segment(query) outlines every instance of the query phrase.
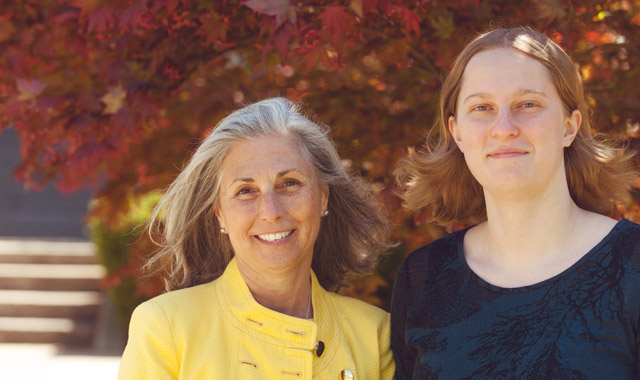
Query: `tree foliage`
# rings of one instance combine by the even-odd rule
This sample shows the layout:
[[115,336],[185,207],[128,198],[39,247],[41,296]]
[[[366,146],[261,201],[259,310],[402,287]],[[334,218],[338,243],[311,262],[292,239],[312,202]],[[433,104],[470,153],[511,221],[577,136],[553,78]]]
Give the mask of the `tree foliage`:
[[[28,187],[37,188],[52,180],[62,192],[85,187],[95,188],[100,207],[93,208],[93,216],[113,221],[127,209],[130,198],[168,185],[198,142],[217,121],[242,104],[277,95],[304,101],[304,106],[333,128],[333,136],[346,163],[371,179],[397,225],[394,238],[405,242],[396,257],[443,234],[442,228],[420,222],[403,209],[395,194],[392,173],[396,160],[405,154],[407,146],[420,145],[435,117],[440,82],[454,57],[476,33],[496,25],[527,25],[545,33],[561,44],[576,61],[584,78],[596,130],[627,140],[631,149],[640,150],[640,46],[640,2],[627,0],[532,0],[526,4],[505,0],[311,0],[307,1],[285,0],[27,0],[2,3],[0,18],[0,128],[13,125],[20,133],[22,162],[15,173]],[[640,221],[640,190],[636,190],[635,197],[619,214]],[[386,281],[392,281],[393,270],[386,271]]]

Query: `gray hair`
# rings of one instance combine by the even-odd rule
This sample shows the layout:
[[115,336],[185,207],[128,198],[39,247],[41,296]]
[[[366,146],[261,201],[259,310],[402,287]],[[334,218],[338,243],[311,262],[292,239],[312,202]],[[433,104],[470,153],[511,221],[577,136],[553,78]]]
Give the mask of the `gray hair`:
[[297,104],[283,98],[271,98],[246,106],[225,117],[204,140],[153,211],[148,223],[151,237],[161,248],[144,266],[152,272],[166,272],[165,285],[168,291],[208,282],[220,276],[233,256],[233,249],[227,236],[221,234],[218,221],[214,214],[214,207],[218,204],[222,162],[233,143],[268,136],[282,136],[295,139],[304,157],[314,169],[320,184],[328,185],[330,192],[328,205],[329,215],[323,219],[314,250],[312,266],[320,282],[326,289],[335,291],[345,284],[349,273],[366,273],[372,270],[379,255],[388,249],[389,224],[370,188],[363,180],[346,172],[335,148],[329,137],[329,128],[304,115]]

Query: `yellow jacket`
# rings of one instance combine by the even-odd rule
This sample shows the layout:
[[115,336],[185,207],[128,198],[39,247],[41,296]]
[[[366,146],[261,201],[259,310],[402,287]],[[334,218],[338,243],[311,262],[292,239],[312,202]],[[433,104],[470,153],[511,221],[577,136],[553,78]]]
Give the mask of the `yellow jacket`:
[[[237,268],[236,261],[232,260],[221,277],[209,283],[164,294],[142,304],[134,311],[130,325],[129,340],[121,361],[118,379],[142,379],[162,380],[167,379],[219,379],[223,380],[274,379],[393,379],[395,366],[390,348],[389,315],[382,310],[361,301],[325,291],[312,272],[312,296],[314,320],[296,318],[267,309],[255,301]],[[314,349],[318,341],[324,342],[325,352],[318,358]]]

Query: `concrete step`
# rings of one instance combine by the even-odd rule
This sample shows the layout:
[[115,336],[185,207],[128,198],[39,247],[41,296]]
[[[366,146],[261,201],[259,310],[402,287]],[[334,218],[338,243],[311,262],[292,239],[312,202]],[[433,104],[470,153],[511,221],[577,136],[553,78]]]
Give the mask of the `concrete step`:
[[8,263],[75,264],[95,264],[95,247],[92,242],[69,240],[30,240],[14,238],[0,238],[0,263]]
[[0,289],[23,290],[67,290],[90,291],[99,290],[99,281],[103,277],[105,272],[103,267],[99,265],[77,264],[72,265],[54,264],[0,264]]
[[95,325],[94,327],[95,322],[90,320],[75,320],[63,318],[33,318],[11,317],[0,317],[0,343],[59,343],[71,345],[89,345],[92,343]]
[[0,290],[0,316],[12,317],[65,318],[96,318],[102,301],[102,295],[98,292],[76,291],[44,291],[22,290]]
[[103,267],[95,263],[95,246],[90,242],[64,239],[40,239],[0,238],[0,343],[49,343],[87,346],[93,344],[98,317],[103,300],[100,284],[105,272]]

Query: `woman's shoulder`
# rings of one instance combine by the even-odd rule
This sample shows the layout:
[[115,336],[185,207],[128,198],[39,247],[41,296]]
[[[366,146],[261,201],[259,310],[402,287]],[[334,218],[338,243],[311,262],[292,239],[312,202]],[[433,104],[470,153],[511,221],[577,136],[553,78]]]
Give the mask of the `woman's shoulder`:
[[637,258],[640,258],[640,225],[626,219],[623,219],[617,223],[613,230],[610,233],[616,251],[620,252],[624,252]]
[[343,334],[351,339],[362,340],[370,342],[376,339],[387,339],[390,329],[390,316],[388,312],[378,307],[358,299],[334,293],[329,293],[333,303],[332,312],[334,323],[338,325]]
[[618,232],[629,236],[633,240],[640,241],[640,225],[634,222],[627,219],[621,219],[618,224]]
[[135,310],[139,313],[156,313],[160,312],[174,314],[185,312],[188,313],[193,311],[192,307],[196,304],[202,306],[215,297],[215,288],[217,284],[216,280],[207,283],[187,288],[185,288],[171,291],[161,294],[146,301],[139,305]]
[[388,313],[382,309],[359,299],[348,296],[346,296],[331,292],[326,292],[332,300],[336,308],[336,311],[343,317],[359,319],[361,316],[363,321],[372,321],[376,324],[384,323],[388,318]]
[[459,250],[463,243],[464,236],[469,228],[465,228],[448,234],[436,240],[410,252],[403,262],[400,270],[405,271],[411,269],[420,268],[430,262],[431,264],[444,260],[450,260],[456,257]]

